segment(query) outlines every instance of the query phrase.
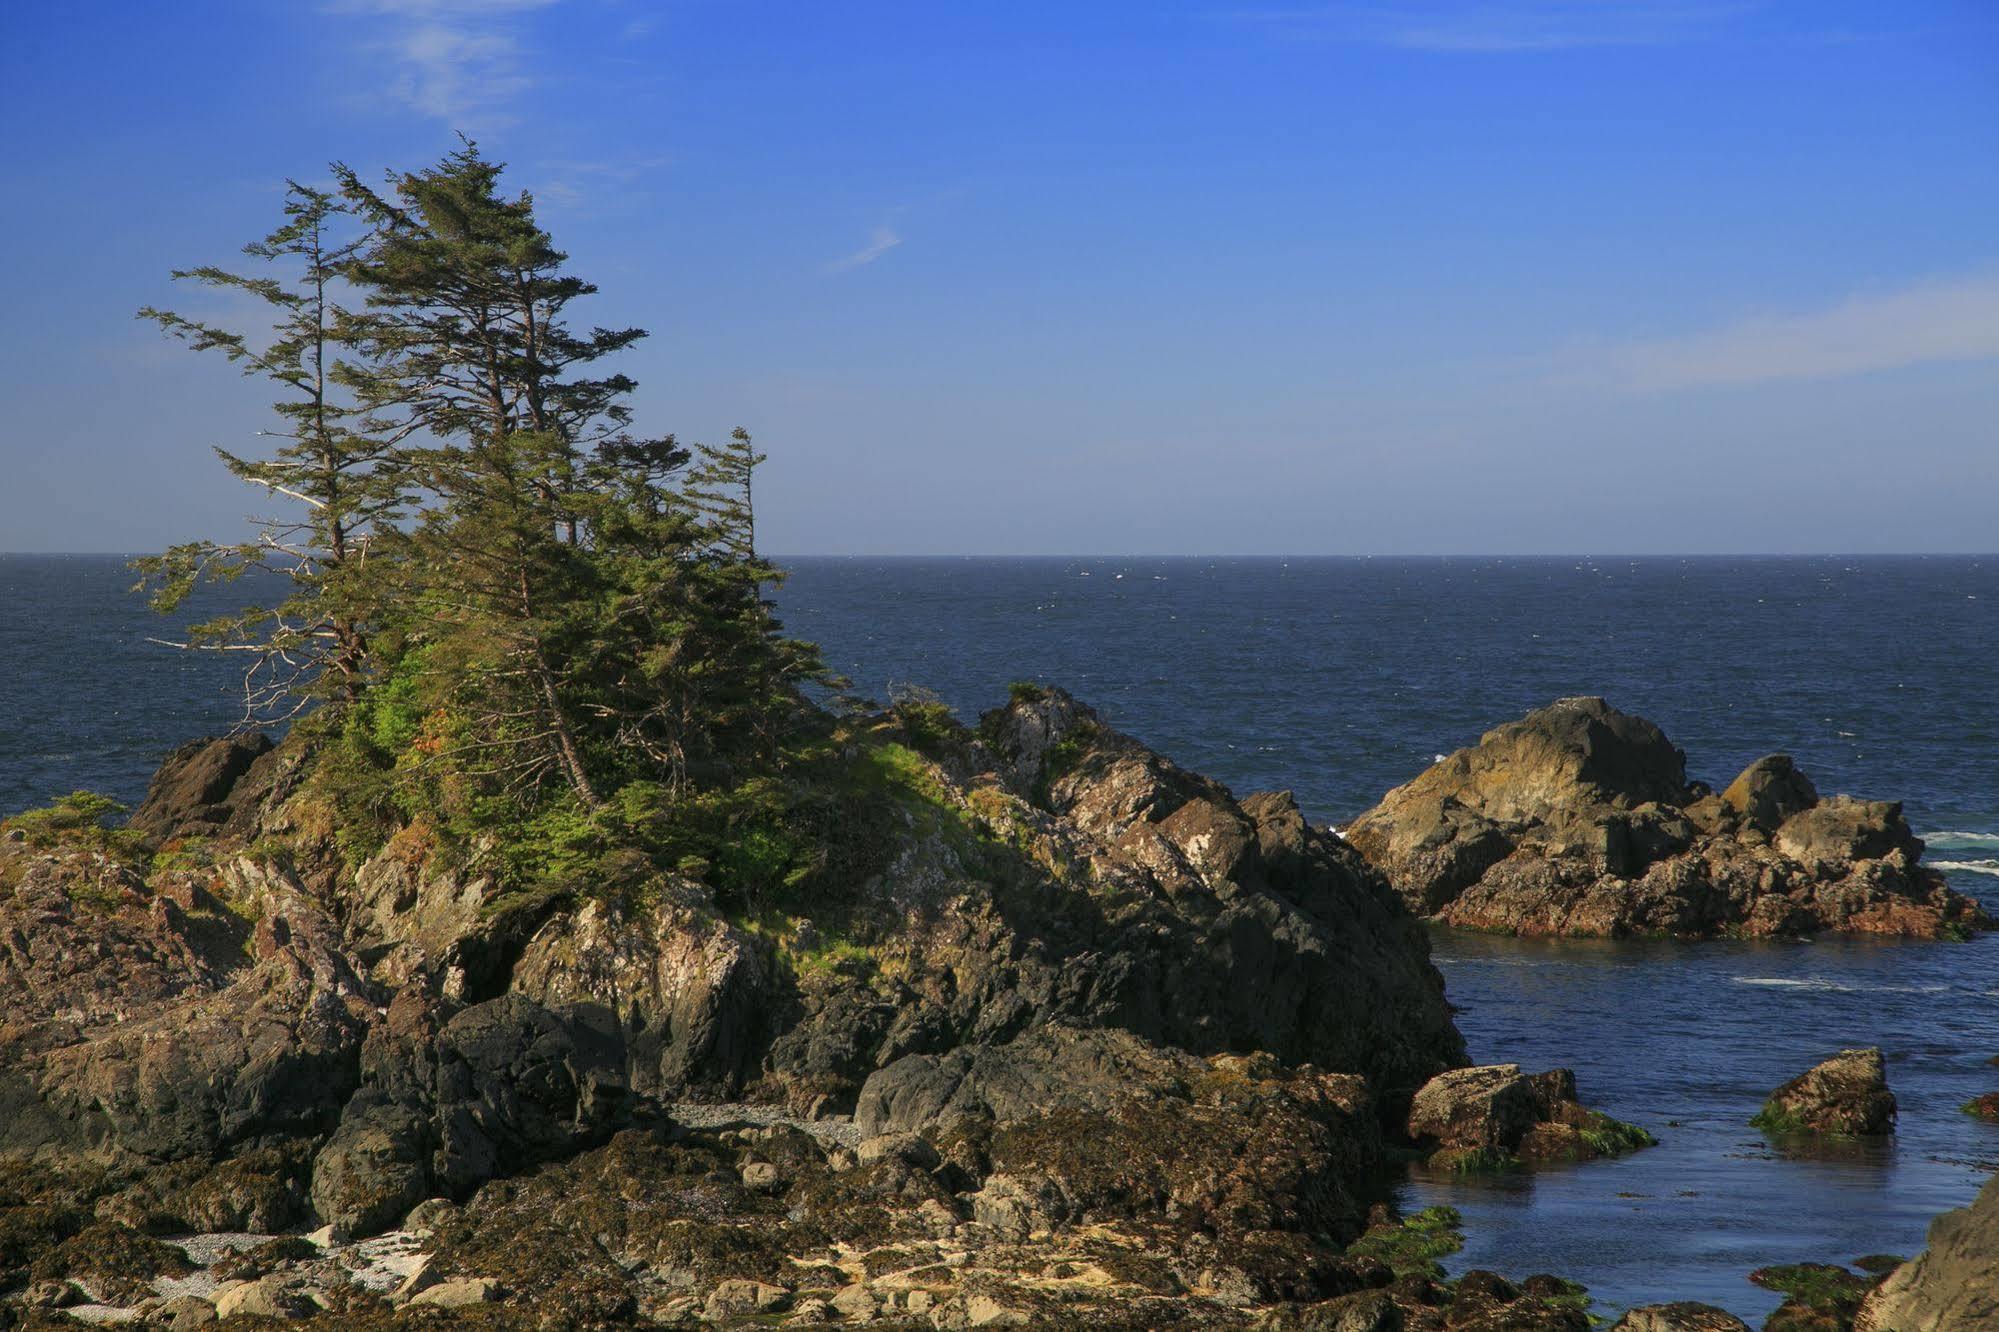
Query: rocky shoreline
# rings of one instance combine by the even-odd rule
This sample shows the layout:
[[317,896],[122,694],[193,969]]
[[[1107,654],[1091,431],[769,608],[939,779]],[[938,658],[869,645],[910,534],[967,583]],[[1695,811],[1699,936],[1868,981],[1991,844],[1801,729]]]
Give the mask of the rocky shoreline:
[[[829,793],[828,852],[851,858],[840,892],[815,901],[722,902],[697,878],[536,888],[442,852],[415,822],[356,860],[298,779],[311,755],[258,737],[195,743],[171,755],[127,829],[50,817],[12,820],[0,852],[0,1327],[115,1321],[178,1329],[260,1318],[339,1327],[518,1326],[1246,1327],[1343,1329],[1588,1329],[1587,1293],[1555,1276],[1443,1275],[1459,1222],[1445,1209],[1399,1218],[1382,1204],[1395,1171],[1561,1168],[1647,1146],[1651,1134],[1586,1108],[1568,1071],[1471,1064],[1418,917],[1534,932],[1706,934],[1840,928],[1936,937],[1987,923],[1926,871],[1896,807],[1819,798],[1796,771],[1767,759],[1720,796],[1698,791],[1657,729],[1591,700],[1567,700],[1497,732],[1396,792],[1340,836],[1310,826],[1287,793],[1236,796],[1147,748],[1060,691],[1023,688],[972,731],[921,707],[866,718],[840,736],[849,784]],[[1830,1283],[1783,1271],[1799,1311],[1836,1285],[1842,1310],[1915,1308],[1993,1243],[1987,1197],[1980,1222],[1946,1230],[1922,1262]],[[1675,1306],[1631,1313],[1618,1326],[1664,1332],[1741,1326],[1720,1311]],[[1822,1073],[1813,1105],[1840,1101],[1848,1082]],[[1876,1132],[1882,1103],[1862,1075],[1856,1087]]]

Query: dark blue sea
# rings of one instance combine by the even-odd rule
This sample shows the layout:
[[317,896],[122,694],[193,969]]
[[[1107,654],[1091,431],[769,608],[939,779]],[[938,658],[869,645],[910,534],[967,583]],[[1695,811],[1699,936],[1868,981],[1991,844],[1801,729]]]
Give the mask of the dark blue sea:
[[[1687,753],[1692,774],[1719,785],[1766,751],[1792,752],[1823,790],[1899,799],[1955,885],[1999,912],[1999,557],[1594,559],[798,559],[779,599],[791,631],[817,641],[859,692],[882,700],[901,686],[927,687],[970,719],[1020,678],[1063,684],[1128,731],[1238,791],[1289,787],[1315,820],[1341,821],[1484,729],[1564,694],[1595,693],[1658,722]],[[1745,1280],[1758,1265],[1916,1251],[1935,1212],[1967,1202],[1999,1163],[1999,1129],[1960,1114],[1960,1103],[1999,1084],[1999,937],[1967,944],[1526,942],[1438,933],[1434,950],[1475,1059],[1575,1068],[1586,1101],[1654,1130],[1662,1145],[1619,1161],[1531,1171],[1482,1182],[1411,1179],[1405,1205],[1448,1202],[1464,1210],[1470,1242],[1452,1266],[1563,1274],[1586,1282],[1604,1312],[1671,1297],[1707,1300],[1758,1321],[1778,1300]],[[163,629],[124,590],[130,576],[110,557],[0,557],[0,809],[15,809],[81,786],[135,799],[159,754],[182,738],[227,727],[237,714],[233,663],[148,645]],[[1745,1124],[1768,1090],[1835,1049],[1880,1044],[1902,1112],[1892,1144],[1812,1157],[1786,1156]]]

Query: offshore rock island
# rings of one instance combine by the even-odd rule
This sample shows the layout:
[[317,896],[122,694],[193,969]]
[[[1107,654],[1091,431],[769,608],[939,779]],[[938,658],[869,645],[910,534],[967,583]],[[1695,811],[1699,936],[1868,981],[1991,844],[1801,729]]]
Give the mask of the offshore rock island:
[[1531,936],[1771,937],[1836,932],[1919,938],[1962,938],[1991,924],[1976,902],[1946,887],[1942,874],[1920,864],[1924,844],[1911,833],[1899,803],[1820,796],[1812,782],[1782,753],[1758,759],[1718,793],[1687,778],[1685,757],[1656,726],[1593,697],[1566,698],[1485,734],[1476,746],[1456,751],[1389,795],[1342,830],[1348,840],[1385,873],[1414,911],[1439,923],[1467,929]]

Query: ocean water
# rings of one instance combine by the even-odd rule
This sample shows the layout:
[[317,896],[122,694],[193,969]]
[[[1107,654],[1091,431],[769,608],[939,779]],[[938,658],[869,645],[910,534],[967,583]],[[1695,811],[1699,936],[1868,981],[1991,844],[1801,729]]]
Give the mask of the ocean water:
[[[1899,799],[1955,885],[1999,911],[1999,557],[1677,559],[797,559],[778,599],[791,632],[816,640],[859,692],[880,699],[910,685],[930,689],[970,720],[1018,678],[1063,684],[1132,733],[1239,792],[1288,787],[1315,821],[1342,821],[1484,729],[1564,694],[1595,693],[1659,723],[1688,754],[1690,772],[1719,786],[1763,752],[1791,752],[1823,791]],[[1450,1202],[1466,1214],[1468,1246],[1450,1265],[1581,1279],[1606,1311],[1668,1298],[1704,1299],[1758,1321],[1778,1300],[1745,1280],[1758,1265],[1916,1251],[1935,1212],[1967,1202],[1999,1163],[1999,1129],[1958,1113],[1958,1104],[1999,1084],[1999,937],[1963,944],[1848,942],[1689,945],[1518,941],[1440,933],[1434,950],[1475,1059],[1575,1068],[1586,1102],[1652,1129],[1662,1145],[1620,1160],[1473,1181],[1411,1177],[1404,1205]],[[0,557],[0,809],[15,809],[81,785],[135,799],[159,754],[181,738],[226,727],[237,716],[236,663],[147,645],[163,628],[121,590],[131,581],[115,558]],[[1880,1044],[1902,1109],[1898,1134],[1886,1145],[1802,1155],[1781,1152],[1745,1123],[1771,1088],[1839,1047]]]

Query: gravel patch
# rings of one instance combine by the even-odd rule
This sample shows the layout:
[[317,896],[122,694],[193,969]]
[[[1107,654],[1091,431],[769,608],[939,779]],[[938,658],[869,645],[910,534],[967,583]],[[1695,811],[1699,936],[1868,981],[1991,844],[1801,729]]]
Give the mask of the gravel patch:
[[852,1149],[859,1145],[863,1137],[849,1116],[832,1116],[822,1119],[810,1120],[787,1114],[774,1106],[743,1103],[677,1103],[666,1108],[672,1120],[690,1128],[714,1131],[755,1127],[789,1126],[801,1130],[826,1143]]

